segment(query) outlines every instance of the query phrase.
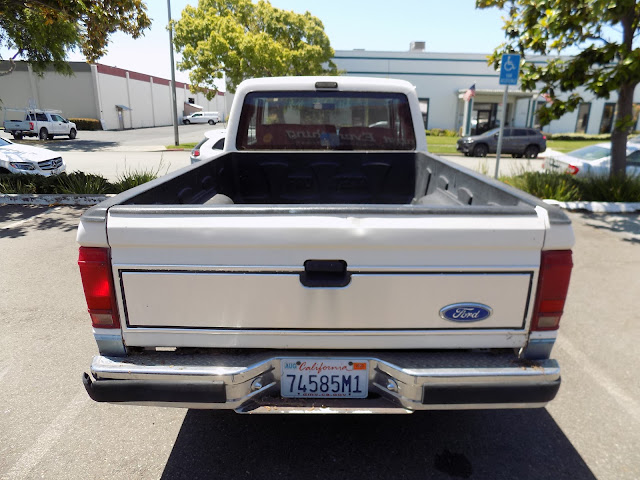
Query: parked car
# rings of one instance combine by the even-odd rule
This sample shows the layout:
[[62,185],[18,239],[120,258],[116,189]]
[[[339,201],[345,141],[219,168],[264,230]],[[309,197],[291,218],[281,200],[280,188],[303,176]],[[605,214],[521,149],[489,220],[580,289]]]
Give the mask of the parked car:
[[[546,150],[546,137],[538,130],[531,128],[504,128],[502,148],[501,153],[506,154],[511,154],[515,158],[536,158],[538,154]],[[468,156],[484,157],[489,153],[496,153],[499,133],[499,128],[495,128],[480,135],[470,136],[460,138],[457,143],[457,150]]]
[[225,128],[220,130],[212,130],[205,132],[205,138],[195,146],[191,153],[190,158],[192,164],[197,162],[210,160],[212,158],[219,155],[224,147],[226,132]]
[[[610,171],[611,149],[611,142],[606,142],[581,148],[566,154],[559,154],[549,157],[543,167],[548,170],[566,172],[578,176],[601,176],[608,175]],[[640,144],[636,143],[627,143],[627,174],[632,175],[640,175]]]
[[195,124],[200,123],[209,123],[210,125],[214,125],[220,121],[220,118],[218,112],[196,112],[183,118],[183,124],[187,125],[193,123]]
[[19,174],[35,174],[47,176],[58,174],[66,171],[66,166],[60,154],[47,149],[26,145],[16,144],[4,138],[0,138],[0,174],[14,173]]
[[[67,136],[71,139],[75,139],[77,134],[77,127],[75,123],[71,122],[62,116],[59,111],[5,109],[5,114],[4,127],[5,131],[12,134],[14,139],[20,139],[24,136],[31,137],[36,136],[41,140],[52,139],[56,136]],[[9,120],[6,118],[7,112],[24,112],[24,120]]]

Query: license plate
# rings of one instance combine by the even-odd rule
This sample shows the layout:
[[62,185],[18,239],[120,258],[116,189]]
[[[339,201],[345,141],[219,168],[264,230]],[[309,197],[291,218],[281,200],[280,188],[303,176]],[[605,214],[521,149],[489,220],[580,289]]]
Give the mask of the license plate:
[[367,360],[347,359],[294,358],[281,360],[281,397],[296,398],[302,397],[309,398],[366,398],[368,393],[368,387],[369,365]]

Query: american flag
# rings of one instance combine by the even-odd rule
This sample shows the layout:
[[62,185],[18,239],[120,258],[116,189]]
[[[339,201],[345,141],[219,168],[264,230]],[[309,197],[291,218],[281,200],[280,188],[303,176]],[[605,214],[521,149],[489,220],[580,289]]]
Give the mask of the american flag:
[[471,98],[475,97],[476,91],[476,86],[474,82],[465,93],[463,96],[464,101],[467,102],[471,100]]

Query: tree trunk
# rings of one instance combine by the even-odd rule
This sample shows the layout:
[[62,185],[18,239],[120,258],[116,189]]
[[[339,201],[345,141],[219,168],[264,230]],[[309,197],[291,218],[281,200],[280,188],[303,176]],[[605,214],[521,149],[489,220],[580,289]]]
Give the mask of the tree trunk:
[[617,113],[613,131],[611,137],[611,163],[610,176],[625,175],[626,171],[626,149],[627,137],[629,133],[633,128],[632,122],[633,114],[633,96],[636,84],[623,84],[618,92]]

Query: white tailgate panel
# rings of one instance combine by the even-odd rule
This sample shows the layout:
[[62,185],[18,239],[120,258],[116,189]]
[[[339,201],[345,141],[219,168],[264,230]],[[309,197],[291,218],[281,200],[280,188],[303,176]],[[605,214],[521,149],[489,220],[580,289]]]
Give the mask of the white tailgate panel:
[[[400,329],[523,328],[532,274],[353,274],[349,285],[342,288],[307,288],[302,285],[297,274],[214,273],[122,272],[128,323],[130,327],[227,328],[244,329],[374,329],[383,330]],[[474,322],[456,322],[440,318],[440,310],[447,305],[469,302],[484,304],[493,309],[493,314],[485,320]]]

